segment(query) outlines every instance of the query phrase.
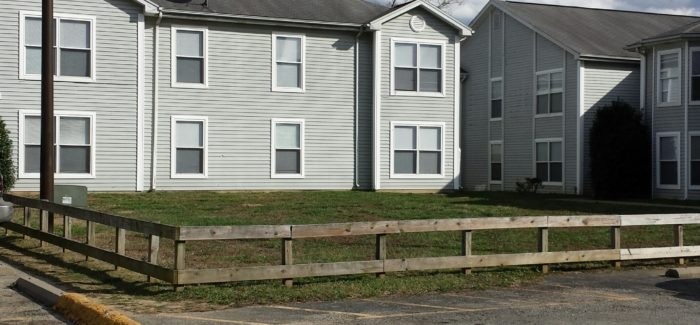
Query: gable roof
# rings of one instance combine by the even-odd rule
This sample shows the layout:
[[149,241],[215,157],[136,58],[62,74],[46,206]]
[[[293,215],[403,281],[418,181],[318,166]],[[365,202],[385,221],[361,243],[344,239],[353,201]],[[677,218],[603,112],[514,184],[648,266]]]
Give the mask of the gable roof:
[[409,11],[414,9],[420,7],[426,10],[454,28],[459,30],[461,36],[469,36],[473,33],[472,29],[460,21],[428,2],[423,0],[413,0],[394,7],[372,20],[369,24],[371,30],[380,30],[382,24],[408,12]]
[[674,29],[679,28],[699,19],[698,17],[615,10],[539,4],[509,1],[492,0],[472,22],[470,26],[475,25],[484,13],[493,6],[505,12],[517,20],[568,51],[581,57],[627,60],[638,60],[638,55],[625,50],[626,45]]
[[676,39],[685,38],[700,38],[700,17],[697,20],[689,24],[676,28],[667,31],[639,41],[626,47],[631,50],[646,44]]

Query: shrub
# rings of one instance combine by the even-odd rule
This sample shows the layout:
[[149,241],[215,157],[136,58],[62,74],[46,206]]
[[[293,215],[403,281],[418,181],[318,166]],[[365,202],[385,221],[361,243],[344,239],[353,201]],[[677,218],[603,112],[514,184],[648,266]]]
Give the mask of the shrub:
[[613,101],[611,104],[598,110],[590,131],[590,166],[595,198],[613,199],[622,198],[647,198],[650,194],[650,180],[651,176],[650,155],[651,148],[647,127],[643,124],[641,112],[623,101]]
[[517,192],[524,193],[537,193],[538,190],[543,187],[542,182],[542,180],[538,178],[525,178],[525,182],[516,182],[516,188]]
[[4,181],[4,189],[7,191],[11,189],[14,185],[16,180],[14,163],[12,159],[12,140],[10,139],[9,132],[4,121],[0,119],[0,175],[1,173]]

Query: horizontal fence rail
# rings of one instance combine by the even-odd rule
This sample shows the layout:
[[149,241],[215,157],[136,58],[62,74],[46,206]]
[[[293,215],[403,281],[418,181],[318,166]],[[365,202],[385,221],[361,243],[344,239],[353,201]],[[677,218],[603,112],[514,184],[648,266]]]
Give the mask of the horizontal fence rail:
[[[611,262],[620,267],[620,261],[675,258],[682,264],[685,258],[700,256],[700,246],[683,246],[683,225],[700,225],[700,214],[553,216],[474,218],[410,220],[296,225],[221,226],[203,227],[185,226],[177,227],[128,218],[12,195],[4,194],[5,200],[25,208],[24,224],[12,223],[0,224],[4,228],[105,262],[173,284],[177,290],[184,285],[241,281],[281,279],[290,287],[294,278],[364,274],[376,274],[379,278],[391,272],[455,269],[462,269],[466,275],[474,268],[532,265],[540,265],[543,272],[547,272],[549,264],[592,262]],[[280,265],[233,267],[229,268],[199,269],[187,268],[185,256],[187,242],[222,240],[282,240]],[[298,239],[361,236],[376,236],[374,260],[302,264],[293,264],[293,240]],[[457,256],[387,259],[387,236],[394,233],[461,232],[462,254]],[[476,255],[472,253],[472,231],[509,229],[538,229],[538,251],[529,253]],[[549,228],[608,227],[611,235],[609,249],[549,252]],[[621,248],[621,228],[631,226],[655,226],[670,225],[675,226],[673,247]],[[145,262],[124,256],[125,230],[143,234],[149,238],[148,257]],[[115,251],[94,247],[94,225],[90,227],[91,222],[115,228]],[[174,242],[174,265],[170,268],[158,265],[157,255],[160,237],[170,239]],[[66,217],[64,237],[47,232],[44,220],[47,213],[61,214]],[[70,221],[69,217],[88,221],[88,231],[86,244],[70,239]],[[42,217],[39,230],[31,228],[28,222],[29,209],[39,209]]]

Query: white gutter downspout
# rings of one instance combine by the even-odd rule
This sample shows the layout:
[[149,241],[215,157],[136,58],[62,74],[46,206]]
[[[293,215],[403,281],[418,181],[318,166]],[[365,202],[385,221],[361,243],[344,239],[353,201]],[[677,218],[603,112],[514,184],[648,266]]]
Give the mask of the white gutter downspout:
[[381,134],[381,79],[382,73],[381,66],[382,34],[381,30],[374,30],[374,42],[373,49],[374,63],[373,68],[374,75],[373,82],[374,92],[373,96],[374,100],[373,115],[373,164],[373,190],[377,191],[381,189]]
[[354,189],[360,189],[359,174],[359,79],[360,57],[360,52],[359,48],[360,44],[360,38],[364,31],[364,25],[355,37],[355,97],[355,124],[354,131],[355,135],[354,142],[354,153],[355,157],[354,166]]
[[154,28],[154,35],[153,58],[154,63],[153,82],[152,124],[151,143],[151,178],[150,191],[156,191],[156,182],[157,150],[158,128],[158,117],[159,95],[159,29],[163,16],[162,10],[159,7],[159,13]]

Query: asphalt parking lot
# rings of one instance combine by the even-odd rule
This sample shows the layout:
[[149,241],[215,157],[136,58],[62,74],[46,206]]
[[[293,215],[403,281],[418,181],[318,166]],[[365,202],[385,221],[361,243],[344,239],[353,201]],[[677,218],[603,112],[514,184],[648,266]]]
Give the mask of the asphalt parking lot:
[[523,287],[406,297],[385,297],[381,298],[292,304],[275,306],[255,306],[199,313],[144,315],[132,315],[144,324],[328,324],[554,324],[696,324],[700,318],[700,279],[671,279],[663,276],[666,269],[645,270],[585,272],[565,272],[553,274],[540,283]]
[[11,286],[17,279],[18,275],[15,270],[0,262],[0,324],[44,324],[48,325],[55,324],[66,324],[50,311],[12,289]]

